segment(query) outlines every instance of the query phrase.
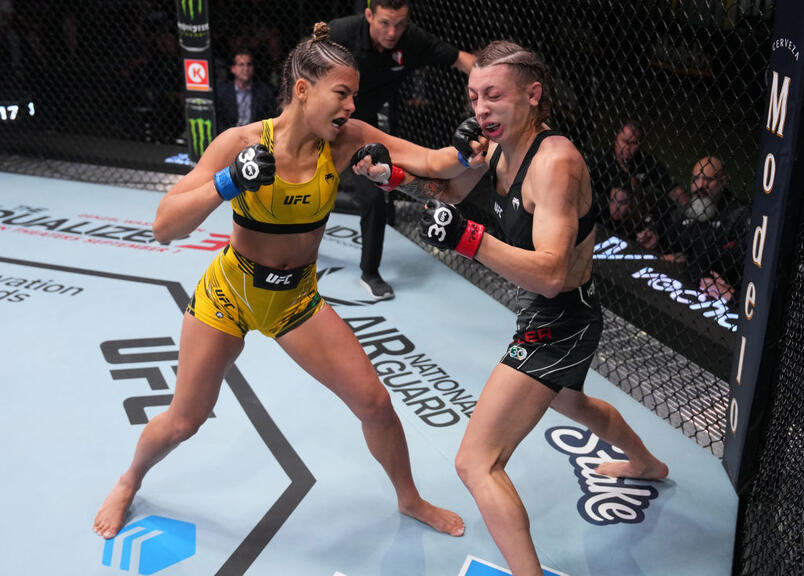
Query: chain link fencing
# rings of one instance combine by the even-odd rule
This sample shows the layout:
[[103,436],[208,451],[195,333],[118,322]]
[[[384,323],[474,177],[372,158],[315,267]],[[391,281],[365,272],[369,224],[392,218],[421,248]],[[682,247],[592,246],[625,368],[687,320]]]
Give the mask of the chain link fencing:
[[[550,67],[552,79],[551,125],[569,136],[588,161],[595,195],[598,223],[594,276],[606,313],[606,330],[593,368],[716,455],[722,457],[728,384],[747,228],[760,130],[773,8],[760,3],[678,2],[541,1],[516,5],[486,2],[416,4],[413,14],[415,21],[461,49],[472,51],[498,38],[513,40],[540,53]],[[447,143],[455,125],[470,113],[461,74],[454,70],[427,69],[409,78],[399,98],[399,135],[431,147]],[[438,254],[442,260],[511,308],[515,289],[480,266],[453,254]],[[491,214],[493,195],[485,179],[462,204],[463,212],[497,234]],[[396,227],[414,239],[418,231],[404,211],[397,210]]]
[[[485,0],[459,2],[415,2],[412,19],[462,50],[475,51],[494,39],[511,39],[540,53],[550,67],[553,87],[551,126],[566,133],[586,157],[592,175],[598,215],[595,279],[610,322],[594,368],[720,457],[737,294],[761,120],[764,74],[770,42],[772,9],[759,2],[696,2],[584,0],[501,3]],[[166,190],[188,168],[182,73],[176,30],[176,1],[122,2],[33,0],[2,5],[0,163],[4,170],[31,171],[30,158],[49,158],[46,174]],[[215,81],[226,79],[230,56],[242,46],[253,52],[257,77],[278,87],[284,55],[318,22],[354,12],[360,3],[315,1],[283,5],[255,1],[209,0]],[[465,89],[465,77],[455,69],[424,68],[409,76],[394,103],[399,136],[433,148],[447,144],[456,125],[471,113]],[[722,163],[719,201],[705,203],[694,194],[692,176],[695,161],[713,156]],[[440,258],[509,306],[513,289],[501,279],[449,253]],[[491,190],[486,178],[461,206],[467,215],[496,232],[490,216]],[[396,227],[415,240],[414,216],[406,199],[395,194]],[[625,125],[631,122],[630,172],[618,168]],[[645,240],[645,230],[657,237],[655,244]]]
[[784,327],[778,350],[778,361],[772,383],[767,383],[772,395],[766,427],[760,441],[759,460],[756,473],[743,498],[738,528],[734,571],[735,576],[804,574],[804,486],[801,475],[804,465],[804,354],[802,331],[804,325],[804,222],[800,222],[795,252],[795,261],[790,274],[792,279],[784,306]]

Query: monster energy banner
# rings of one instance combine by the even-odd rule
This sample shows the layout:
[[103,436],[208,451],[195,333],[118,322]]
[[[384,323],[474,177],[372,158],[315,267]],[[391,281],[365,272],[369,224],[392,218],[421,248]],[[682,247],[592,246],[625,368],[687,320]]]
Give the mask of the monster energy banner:
[[771,385],[783,320],[782,313],[787,285],[787,272],[792,264],[792,250],[799,217],[802,169],[799,140],[803,74],[800,50],[804,40],[804,6],[800,0],[777,0],[769,66],[765,72],[766,97],[750,229],[750,245],[746,255],[736,346],[731,370],[728,421],[725,439],[723,464],[738,492],[750,484],[758,456],[756,452],[762,429]]
[[193,162],[197,162],[215,136],[215,112],[214,101],[206,98],[198,97],[196,98],[187,98],[186,103],[186,113],[188,132],[188,138],[189,154],[190,158]]
[[178,8],[178,31],[180,44],[183,50],[197,54],[210,48],[209,6],[210,0],[177,0]]
[[189,154],[190,160],[196,163],[216,133],[214,102],[214,63],[210,39],[209,10],[210,0],[177,0],[177,14],[178,32],[185,83],[186,116]]

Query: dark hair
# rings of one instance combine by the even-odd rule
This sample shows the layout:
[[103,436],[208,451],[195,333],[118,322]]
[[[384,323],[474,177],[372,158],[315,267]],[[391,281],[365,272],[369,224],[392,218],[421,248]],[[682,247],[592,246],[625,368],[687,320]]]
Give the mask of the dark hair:
[[622,223],[631,222],[635,225],[642,222],[642,208],[643,196],[640,187],[633,188],[630,182],[630,178],[623,177],[612,183],[607,194],[606,202],[611,202],[612,198],[612,192],[616,190],[622,191],[626,194],[628,211]]
[[329,26],[322,21],[315,24],[312,38],[300,42],[289,54],[284,64],[279,96],[282,108],[291,102],[293,94],[293,87],[298,79],[303,78],[313,83],[337,66],[348,66],[356,70],[358,69],[357,63],[351,52],[341,45],[329,39]]
[[496,65],[508,65],[515,73],[520,84],[524,86],[533,82],[539,82],[542,86],[542,95],[533,118],[537,125],[546,120],[550,114],[549,102],[550,94],[549,68],[536,53],[513,42],[507,41],[493,41],[480,51],[473,66],[479,68]]
[[367,0],[367,7],[374,13],[376,12],[376,8],[381,7],[391,10],[398,10],[402,8],[410,5],[410,0]]
[[238,47],[232,54],[230,60],[230,64],[233,65],[236,63],[236,57],[242,55],[251,57],[252,61],[254,61],[254,56],[251,50],[245,47]]
[[641,142],[644,137],[644,130],[639,122],[635,120],[627,120],[623,125],[620,131],[629,126],[634,135]]

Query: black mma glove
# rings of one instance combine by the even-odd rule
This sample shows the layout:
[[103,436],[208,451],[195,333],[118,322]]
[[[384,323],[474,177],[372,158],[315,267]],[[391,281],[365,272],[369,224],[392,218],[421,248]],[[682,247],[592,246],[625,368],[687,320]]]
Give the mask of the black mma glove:
[[261,144],[256,144],[243,149],[237,156],[230,166],[221,170],[215,174],[214,185],[219,195],[225,200],[230,200],[245,191],[256,191],[262,186],[274,183],[275,167],[275,159],[265,146]]
[[393,164],[388,150],[382,143],[371,143],[363,146],[355,152],[350,161],[352,167],[354,166],[367,156],[371,156],[373,166],[381,166],[385,168],[386,172],[384,176],[379,180],[375,180],[376,177],[369,177],[377,186],[386,191],[391,191],[401,184],[405,174],[404,170],[394,165]]
[[469,258],[474,258],[482,239],[485,229],[483,225],[466,219],[455,206],[435,199],[429,199],[425,205],[425,211],[420,220],[420,235],[425,242],[439,249],[452,249]]
[[482,134],[482,129],[477,120],[476,117],[472,116],[463,121],[456,129],[452,138],[452,144],[458,151],[458,159],[460,163],[466,167],[470,167],[469,160],[474,154],[470,144],[471,141],[478,141],[478,137]]

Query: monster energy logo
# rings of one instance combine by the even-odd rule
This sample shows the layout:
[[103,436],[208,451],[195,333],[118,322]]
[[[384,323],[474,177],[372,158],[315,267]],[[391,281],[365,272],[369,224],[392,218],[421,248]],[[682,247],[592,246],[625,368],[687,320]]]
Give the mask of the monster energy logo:
[[180,0],[180,8],[183,15],[187,17],[191,20],[195,18],[196,10],[199,15],[202,13],[204,0]]
[[200,157],[204,152],[206,148],[212,140],[212,124],[209,119],[199,118],[189,118],[188,121],[190,127],[192,142],[192,152]]

